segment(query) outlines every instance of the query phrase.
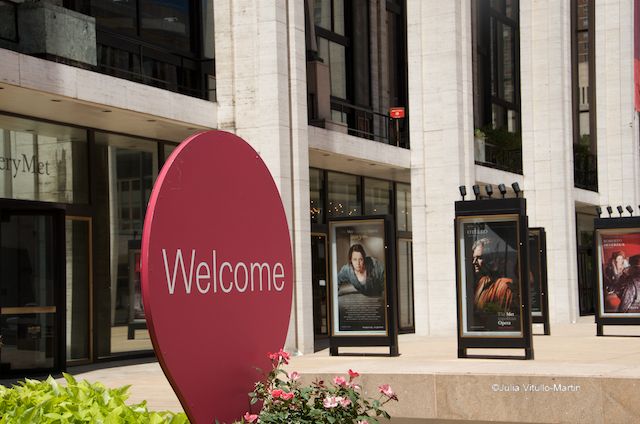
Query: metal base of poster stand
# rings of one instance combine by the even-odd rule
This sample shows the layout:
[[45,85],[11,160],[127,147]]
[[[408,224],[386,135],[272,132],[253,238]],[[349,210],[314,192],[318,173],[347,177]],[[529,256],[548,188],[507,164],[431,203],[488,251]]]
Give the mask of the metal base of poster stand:
[[640,337],[640,335],[622,335],[604,334],[604,325],[612,326],[631,325],[636,325],[640,326],[640,318],[626,318],[622,320],[618,318],[609,318],[611,319],[603,318],[599,318],[596,323],[597,325],[597,331],[596,335],[599,336],[622,337]]
[[543,324],[543,334],[537,334],[533,333],[533,335],[546,335],[546,336],[550,335],[550,325],[547,317],[546,319],[542,317],[532,316],[532,324]]
[[[381,340],[364,339],[356,337],[350,338],[346,337],[342,337],[337,340],[335,338],[331,340],[330,349],[330,356],[376,356],[395,357],[400,356],[396,338],[392,338]],[[347,352],[339,353],[339,347],[389,347],[389,353],[359,352]]]

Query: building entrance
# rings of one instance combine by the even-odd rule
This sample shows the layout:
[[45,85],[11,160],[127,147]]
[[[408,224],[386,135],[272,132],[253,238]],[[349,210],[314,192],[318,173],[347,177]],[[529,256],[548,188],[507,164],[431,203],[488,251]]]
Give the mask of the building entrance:
[[0,349],[0,375],[4,377],[18,374],[58,372],[64,368],[64,301],[63,285],[65,272],[64,225],[64,210],[49,207],[40,208],[28,202],[23,205],[19,202],[0,202],[0,334],[2,338]]

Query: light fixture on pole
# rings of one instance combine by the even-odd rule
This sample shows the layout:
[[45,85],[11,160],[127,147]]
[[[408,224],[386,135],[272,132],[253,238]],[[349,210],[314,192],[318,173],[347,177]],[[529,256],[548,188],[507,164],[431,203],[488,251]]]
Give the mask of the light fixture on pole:
[[521,191],[519,186],[518,182],[513,182],[511,185],[513,189],[517,199],[518,198],[520,197],[519,195]]
[[467,193],[466,191],[466,187],[465,185],[461,185],[460,187],[459,185],[459,191],[463,201],[465,200],[465,197]]
[[600,206],[596,206],[596,208],[595,206],[596,212],[599,218],[600,217],[601,217],[602,212],[602,208]]
[[503,184],[499,184],[498,187],[498,189],[501,195],[504,200],[507,191],[506,186]]
[[623,210],[622,206],[618,205],[616,208],[619,213],[620,217],[622,217]]
[[475,197],[476,200],[479,200],[480,193],[480,189],[479,185],[475,184],[477,185],[473,185],[472,187]]
[[631,206],[629,204],[628,206],[627,204],[626,209],[630,214],[630,216],[633,216],[633,210]]
[[489,184],[485,186],[485,190],[488,197],[491,198],[493,194],[493,189],[491,184]]
[[613,210],[611,206],[607,206],[606,209],[608,213],[609,217],[610,218],[611,218]]

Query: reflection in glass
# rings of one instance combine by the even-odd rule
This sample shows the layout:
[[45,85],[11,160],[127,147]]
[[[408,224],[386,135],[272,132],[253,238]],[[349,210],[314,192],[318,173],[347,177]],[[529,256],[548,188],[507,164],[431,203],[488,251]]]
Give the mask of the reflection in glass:
[[0,115],[0,197],[6,198],[67,203],[88,203],[88,180],[86,130]]
[[391,213],[390,208],[391,210],[390,204],[393,187],[392,183],[388,181],[365,178],[365,215],[383,215]]
[[320,224],[324,222],[324,212],[325,208],[324,203],[324,176],[322,170],[310,168],[309,172],[310,176],[310,206],[311,224]]
[[398,241],[398,303],[399,327],[401,330],[414,328],[413,276],[412,269],[412,240],[400,239]]
[[[12,369],[54,368],[57,338],[55,296],[56,282],[56,271],[53,217],[49,215],[16,214],[4,212],[0,220],[0,304],[2,311],[0,318],[0,329],[3,345],[0,351],[0,372]],[[32,309],[39,308],[39,312]]]
[[172,1],[153,0],[139,1],[140,19],[140,34],[145,40],[158,45],[171,45],[180,50],[185,51],[190,51],[191,47],[190,0],[170,0]]
[[400,231],[412,231],[411,212],[411,186],[408,184],[396,183],[396,208],[397,230]]
[[90,272],[90,250],[91,246],[90,233],[91,220],[66,219],[66,235],[65,239],[66,245],[66,350],[67,360],[90,359],[89,347],[90,343],[89,337],[90,329],[90,281],[91,277]]
[[327,173],[328,183],[328,218],[351,216],[359,216],[362,212],[362,207],[360,201],[360,181],[359,177],[351,175],[332,172]]
[[[99,332],[110,331],[110,338],[106,344],[105,334],[101,334],[99,355],[104,356],[115,353],[152,348],[144,320],[141,323],[139,295],[139,254],[143,222],[153,183],[157,175],[158,159],[157,143],[134,138],[103,133],[96,133],[97,148],[106,160],[107,173],[103,177],[108,185],[108,199],[101,198],[102,202],[108,201],[108,219],[110,231],[108,235],[109,267],[110,280],[108,289],[102,289],[110,298],[108,315],[104,309],[99,312]],[[105,234],[96,234],[98,250],[107,247],[104,240]]]

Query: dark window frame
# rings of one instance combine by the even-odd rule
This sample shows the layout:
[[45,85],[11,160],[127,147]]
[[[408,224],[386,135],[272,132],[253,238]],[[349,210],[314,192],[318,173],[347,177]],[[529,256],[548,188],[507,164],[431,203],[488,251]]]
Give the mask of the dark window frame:
[[[578,24],[578,0],[571,0],[571,42],[572,64],[572,104],[573,142],[574,174],[574,186],[583,189],[598,192],[597,135],[596,98],[595,61],[595,0],[583,0],[587,3],[588,11],[588,23],[586,28],[580,28]],[[579,34],[588,33],[587,39],[588,49],[587,55],[588,65],[588,110],[580,111],[579,62]],[[589,145],[587,149],[582,147],[580,129],[580,114],[589,113]]]
[[[488,0],[476,0],[471,4],[472,12],[472,30],[473,80],[479,84],[473,91],[474,113],[474,130],[483,133],[491,149],[486,149],[488,159],[482,160],[474,158],[477,165],[487,166],[522,175],[522,118],[521,107],[520,14],[519,0],[513,0],[512,7],[513,18],[498,9],[493,8]],[[512,34],[511,54],[513,70],[513,102],[504,97],[504,79],[499,78],[501,61],[505,61],[499,57],[498,39],[492,40],[492,34],[498,34],[499,24],[510,27]],[[503,109],[502,126],[496,127],[493,117],[493,106],[497,106]],[[509,131],[508,115],[511,110],[516,114],[513,131]],[[502,82],[502,95],[497,87],[493,93],[493,85]],[[506,143],[505,145],[491,145],[492,141],[498,141]],[[477,109],[482,105],[481,114]],[[482,79],[478,80],[478,75],[482,75]]]

